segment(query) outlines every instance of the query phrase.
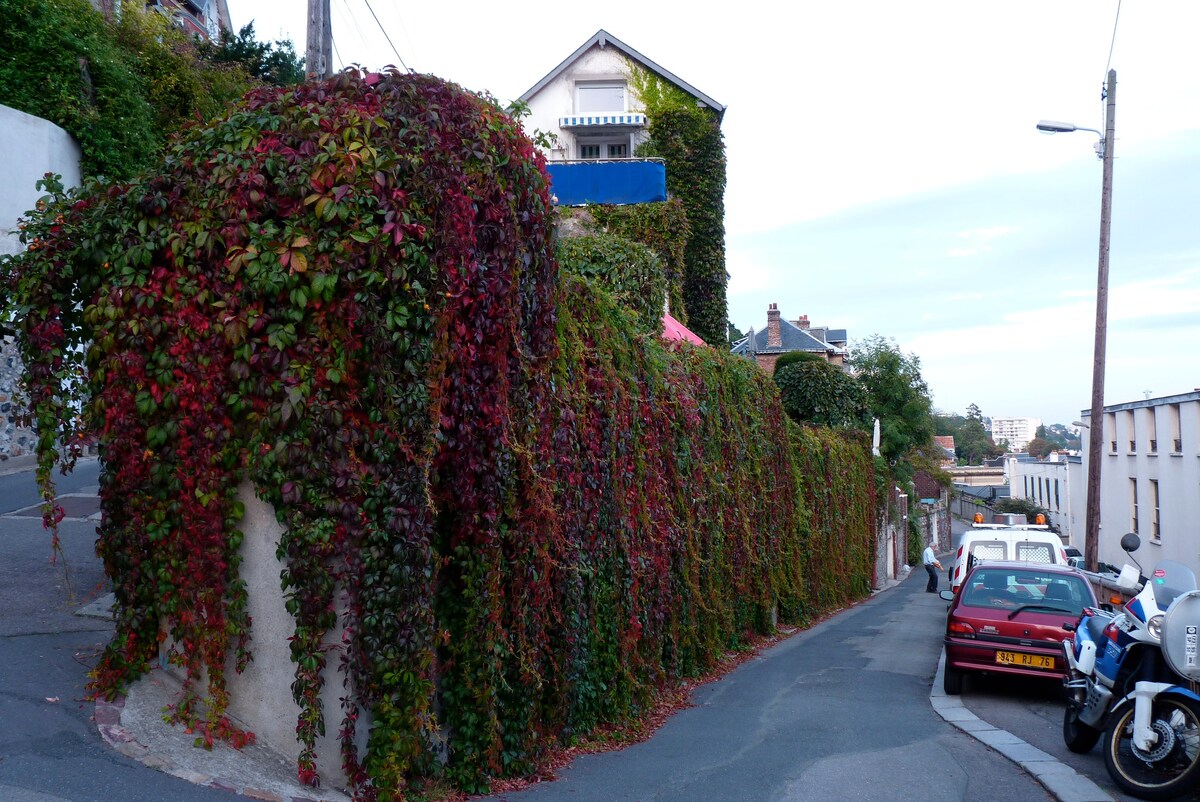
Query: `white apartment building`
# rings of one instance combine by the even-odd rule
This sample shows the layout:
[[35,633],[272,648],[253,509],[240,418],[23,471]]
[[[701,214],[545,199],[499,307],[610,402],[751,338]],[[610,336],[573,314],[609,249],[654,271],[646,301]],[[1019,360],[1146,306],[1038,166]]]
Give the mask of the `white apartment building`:
[[1049,523],[1056,527],[1065,544],[1082,548],[1084,530],[1081,525],[1077,530],[1072,517],[1073,495],[1086,493],[1086,487],[1076,475],[1080,463],[1078,457],[1069,457],[1054,453],[1045,462],[1031,461],[1021,461],[1011,457],[1006,460],[1006,473],[1012,498],[1027,499],[1049,512]]
[[[1119,544],[1122,534],[1136,531],[1143,544],[1134,555],[1148,573],[1162,559],[1178,560],[1200,574],[1200,429],[1200,388],[1193,392],[1104,407],[1100,500],[1099,560],[1119,566],[1129,561]],[[1079,539],[1083,538],[1086,506],[1086,485],[1081,483],[1071,497],[1075,527]],[[1089,429],[1084,427],[1081,433],[1084,440],[1081,482],[1086,483]],[[1090,411],[1084,409],[1080,419],[1087,422]]]
[[1003,440],[1007,440],[1011,451],[1022,451],[1034,439],[1037,430],[1042,424],[1042,419],[1033,417],[992,417],[991,422],[991,433],[993,441],[998,444]]

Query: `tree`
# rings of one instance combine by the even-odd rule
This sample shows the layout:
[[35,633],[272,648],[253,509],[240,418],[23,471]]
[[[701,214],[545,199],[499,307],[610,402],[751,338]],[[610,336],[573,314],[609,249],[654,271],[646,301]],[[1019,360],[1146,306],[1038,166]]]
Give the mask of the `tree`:
[[816,362],[828,365],[827,360],[819,354],[811,352],[799,351],[786,352],[777,357],[773,367],[773,373],[777,374],[781,370],[786,366],[800,362]]
[[727,321],[728,340],[731,345],[747,336],[730,321]]
[[1041,460],[1057,449],[1056,445],[1043,437],[1038,436],[1029,442],[1026,448],[1026,453]]
[[902,353],[894,341],[876,335],[857,345],[851,363],[866,394],[869,415],[880,420],[880,454],[900,478],[908,478],[912,470],[910,458],[930,442],[934,434],[932,407],[927,385],[920,373],[920,361],[916,355]]
[[125,3],[119,18],[108,19],[84,0],[0,0],[0,92],[4,104],[59,125],[78,140],[82,154],[81,167],[85,177],[103,177],[118,181],[128,180],[154,163],[169,137],[197,119],[209,120],[260,83],[286,79],[295,60],[290,43],[276,42],[274,46],[253,44],[251,27],[244,28],[237,46],[249,56],[207,58],[202,53],[225,52],[219,47],[200,45],[158,13],[141,10],[136,3]]
[[934,412],[935,434],[939,436],[951,436],[957,439],[961,430],[967,419],[961,415],[941,412]]
[[857,380],[840,369],[820,359],[795,361],[777,368],[773,378],[780,389],[783,408],[792,419],[835,428],[866,428],[868,419],[866,394]]
[[981,464],[986,459],[998,456],[1003,452],[994,442],[984,427],[982,412],[973,402],[967,409],[967,416],[955,439],[956,456],[960,464],[971,465]]
[[999,499],[993,506],[994,511],[1000,512],[1025,514],[1027,522],[1031,524],[1036,523],[1038,514],[1043,515],[1046,523],[1050,525],[1051,531],[1058,532],[1057,527],[1051,524],[1049,512],[1030,499],[1024,498],[1010,498]]
[[297,56],[292,42],[288,40],[277,40],[272,44],[255,40],[253,20],[234,35],[223,32],[217,44],[207,43],[201,45],[200,51],[203,58],[214,64],[229,64],[242,66],[252,77],[274,86],[288,86],[298,84],[305,80],[304,59]]

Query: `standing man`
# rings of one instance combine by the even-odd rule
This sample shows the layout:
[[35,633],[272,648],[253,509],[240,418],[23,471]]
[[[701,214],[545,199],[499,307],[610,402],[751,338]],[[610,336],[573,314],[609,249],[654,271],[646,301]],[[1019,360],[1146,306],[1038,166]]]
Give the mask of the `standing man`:
[[933,544],[931,540],[927,545],[923,553],[923,562],[929,578],[927,583],[926,592],[931,593],[936,593],[938,589],[938,571],[942,569],[942,564],[937,559],[933,549]]

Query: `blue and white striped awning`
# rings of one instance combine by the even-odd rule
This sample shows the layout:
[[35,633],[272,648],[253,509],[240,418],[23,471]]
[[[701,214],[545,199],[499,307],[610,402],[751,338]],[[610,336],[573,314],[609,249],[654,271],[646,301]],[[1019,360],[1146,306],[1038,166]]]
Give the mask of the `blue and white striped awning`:
[[609,126],[644,127],[646,123],[646,117],[644,113],[615,113],[613,114],[578,115],[559,118],[559,128],[565,128],[591,126]]

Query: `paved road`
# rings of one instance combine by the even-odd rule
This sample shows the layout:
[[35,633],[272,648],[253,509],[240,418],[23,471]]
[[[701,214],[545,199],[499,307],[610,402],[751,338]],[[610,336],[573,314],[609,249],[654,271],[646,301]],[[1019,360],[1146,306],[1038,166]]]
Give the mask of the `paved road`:
[[993,751],[943,721],[930,707],[929,693],[941,648],[945,603],[924,591],[926,575],[919,571],[897,587],[780,644],[724,678],[694,693],[694,707],[674,716],[651,740],[614,753],[580,758],[554,782],[489,798],[517,802],[640,800],[703,802],[707,800],[1036,800],[1050,798],[1040,784]]
[[[14,471],[18,460],[0,462],[0,515],[40,504],[41,500],[32,469]],[[94,494],[98,490],[99,462],[96,458],[85,458],[78,462],[73,472],[64,476],[56,472],[54,474],[56,489],[59,495],[74,494]],[[30,461],[21,457],[20,464],[27,465]]]
[[[68,592],[61,565],[51,565],[49,539],[38,518],[0,515],[0,668],[0,801],[18,802],[230,802],[230,794],[193,785],[144,766],[117,753],[102,742],[92,721],[93,703],[84,700],[87,672],[113,631],[105,620],[75,616],[76,610],[108,589],[94,551],[95,524],[84,520],[65,520],[61,531],[74,594]],[[32,485],[32,473],[0,477],[0,492],[25,493]],[[0,509],[11,510],[26,506],[26,495],[0,496]],[[74,488],[89,482],[85,475]]]

